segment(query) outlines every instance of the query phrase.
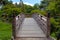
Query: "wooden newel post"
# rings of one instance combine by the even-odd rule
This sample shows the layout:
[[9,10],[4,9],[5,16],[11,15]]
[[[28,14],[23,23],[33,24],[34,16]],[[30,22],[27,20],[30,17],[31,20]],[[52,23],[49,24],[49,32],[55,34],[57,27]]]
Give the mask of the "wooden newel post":
[[51,36],[50,35],[50,13],[47,13],[47,37]]
[[14,12],[13,15],[12,20],[13,18],[12,23],[12,31],[13,39],[17,38],[16,37],[16,17],[15,19],[16,16]]

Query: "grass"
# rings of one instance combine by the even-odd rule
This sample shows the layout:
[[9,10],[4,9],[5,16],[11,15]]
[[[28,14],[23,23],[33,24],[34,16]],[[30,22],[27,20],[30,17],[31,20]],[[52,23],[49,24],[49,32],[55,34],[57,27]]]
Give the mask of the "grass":
[[10,40],[11,38],[12,31],[11,28],[12,30],[11,24],[4,22],[0,21],[0,40]]

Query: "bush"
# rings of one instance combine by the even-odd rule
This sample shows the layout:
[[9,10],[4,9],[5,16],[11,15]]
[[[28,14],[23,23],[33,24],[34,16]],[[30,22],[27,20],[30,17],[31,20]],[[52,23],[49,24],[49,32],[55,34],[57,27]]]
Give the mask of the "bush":
[[46,15],[46,12],[41,10],[33,10],[31,11],[32,15],[34,13],[43,14],[41,15]]
[[56,38],[58,32],[59,32],[60,27],[59,24],[58,26],[59,22],[56,22],[54,18],[52,18],[50,19],[51,25],[51,36],[55,37]]
[[[3,18],[4,21],[8,21],[7,20],[10,22],[11,22],[13,13],[15,13],[16,17],[20,12],[21,14],[21,10],[22,9],[18,8],[12,4],[8,4],[2,7],[3,14],[2,12],[2,15],[4,15]],[[2,18],[2,17],[1,16],[1,18]]]
[[0,10],[0,18],[1,16],[3,12],[3,11]]

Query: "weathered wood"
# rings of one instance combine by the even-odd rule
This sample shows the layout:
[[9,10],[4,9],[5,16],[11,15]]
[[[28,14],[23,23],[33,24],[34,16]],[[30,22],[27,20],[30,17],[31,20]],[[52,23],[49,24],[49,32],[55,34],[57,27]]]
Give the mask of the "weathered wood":
[[30,37],[32,38],[16,38],[16,40],[48,40],[45,38],[34,38]]
[[33,14],[33,17],[41,27],[42,31],[43,30],[46,35],[47,33],[47,21],[42,18],[47,18],[45,17],[37,14]]
[[50,35],[50,13],[47,13],[47,37],[51,36]]
[[16,16],[16,35],[17,33],[18,32],[21,25],[24,19],[24,14],[18,14],[20,15]]
[[[28,19],[25,23],[26,25],[24,25],[24,23],[23,24],[22,27],[27,28],[27,29],[25,29],[25,31],[28,29],[28,31],[27,32],[21,31],[21,25],[24,19],[24,18],[25,17],[24,14],[21,14],[17,16],[15,14],[13,14],[13,21],[12,21],[12,32],[14,33],[12,34],[14,38],[14,40],[15,40],[16,38],[18,38],[16,35],[18,33],[18,31],[20,31],[20,34],[22,33],[23,34],[22,32],[24,32],[26,34],[25,36],[26,37],[26,35],[28,36],[33,36],[33,35],[35,36],[34,33],[38,32],[37,33],[39,33],[40,34],[39,31],[36,31],[36,32],[34,31],[34,33],[31,32],[33,35],[28,35],[26,33],[30,33],[29,30],[31,30],[32,29],[33,30],[35,29],[36,30],[37,28],[35,28],[35,27],[37,24],[34,24],[33,21],[29,21]],[[47,38],[45,36],[46,40],[52,40],[52,38],[50,38],[50,14],[48,12],[47,17],[42,16],[38,14],[34,14],[32,15],[33,17],[37,22],[39,24],[39,28],[41,28],[43,31],[46,34]],[[26,26],[26,25],[31,25],[31,26]],[[21,40],[19,36],[19,40]],[[35,25],[35,26],[32,26],[32,25]],[[32,27],[34,27],[33,29]],[[28,40],[28,38],[26,40]],[[41,35],[38,35],[41,36]],[[35,38],[33,39],[34,40]],[[25,39],[22,39],[25,40]],[[20,36],[22,36],[20,35]],[[29,22],[30,22],[30,23]],[[27,24],[26,23],[27,23]],[[29,23],[29,24],[28,23]],[[31,26],[32,26],[32,27]],[[37,26],[38,27],[38,26]],[[31,29],[30,29],[31,28]],[[41,30],[40,30],[41,31]],[[38,40],[38,39],[37,39]],[[39,39],[40,40],[40,39]],[[43,40],[43,39],[42,40]]]
[[17,35],[17,39],[15,40],[41,40],[46,39],[46,36],[37,23],[33,18],[25,18],[25,19],[20,27],[20,29]]
[[16,29],[15,31],[16,27],[16,21],[15,17],[16,17],[15,13],[13,13],[13,17],[11,18],[13,18],[12,23],[12,33],[14,40],[16,37]]
[[47,13],[47,17],[46,17],[39,15],[38,17],[38,14],[33,14],[32,16],[37,22],[41,27],[40,27],[46,35],[47,39],[48,40],[54,40],[54,39],[50,37],[50,13]]
[[24,14],[19,14],[17,17],[14,12],[12,18],[13,19],[12,22],[12,34],[13,38],[11,38],[15,40],[16,39],[16,35],[20,27],[20,26],[22,23],[24,19]]

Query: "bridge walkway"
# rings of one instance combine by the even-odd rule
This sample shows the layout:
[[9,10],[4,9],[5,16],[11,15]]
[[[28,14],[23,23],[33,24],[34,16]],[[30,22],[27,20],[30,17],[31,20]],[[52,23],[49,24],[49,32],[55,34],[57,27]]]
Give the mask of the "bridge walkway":
[[39,26],[35,20],[33,19],[35,18],[25,18],[22,24],[21,25],[19,30],[17,34],[17,40],[46,40],[46,36],[40,27],[42,26]]

